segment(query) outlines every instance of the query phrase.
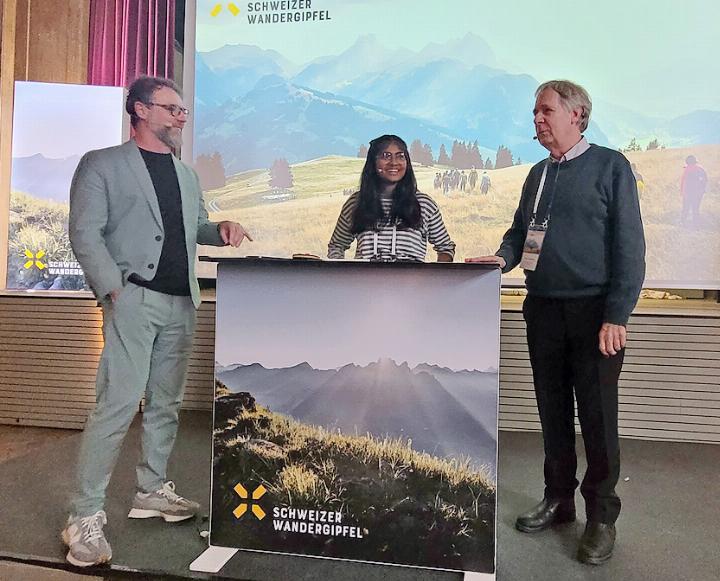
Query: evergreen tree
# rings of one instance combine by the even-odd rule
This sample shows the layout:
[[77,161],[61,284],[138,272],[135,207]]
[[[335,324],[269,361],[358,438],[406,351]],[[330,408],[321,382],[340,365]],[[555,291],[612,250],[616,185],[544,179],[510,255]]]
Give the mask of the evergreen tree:
[[496,154],[495,169],[499,169],[512,166],[513,162],[512,154],[509,148],[507,148],[502,144],[498,149]]
[[199,155],[195,162],[195,169],[198,176],[202,190],[211,190],[226,186],[226,181],[225,170],[221,155],[216,152],[211,155]]
[[460,143],[456,140],[454,140],[451,148],[450,159],[450,165],[456,168],[460,168],[460,156],[461,158],[460,149]]
[[434,165],[434,158],[431,146],[428,144],[423,144],[423,151],[424,161],[425,165],[431,166]]
[[624,151],[629,152],[637,151],[641,151],[641,147],[637,142],[636,138],[633,137],[627,147]]
[[286,159],[282,158],[275,160],[270,170],[270,176],[269,185],[274,188],[290,189],[293,185],[293,176],[289,165]]
[[479,151],[479,147],[476,139],[472,144],[472,145],[468,153],[468,162],[470,166],[480,169],[484,167],[483,159]]
[[368,147],[363,144],[359,147],[357,155],[358,158],[366,158],[368,153]]
[[444,144],[441,144],[438,156],[438,165],[444,165],[448,166],[451,165],[451,161],[446,151]]
[[423,143],[418,139],[414,139],[409,148],[409,152],[411,160],[416,163],[426,165],[424,160],[424,156]]

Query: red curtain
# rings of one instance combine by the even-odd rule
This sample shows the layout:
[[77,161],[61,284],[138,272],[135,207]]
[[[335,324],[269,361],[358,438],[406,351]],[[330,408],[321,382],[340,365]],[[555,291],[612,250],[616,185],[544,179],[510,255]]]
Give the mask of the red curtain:
[[88,74],[88,85],[127,86],[137,77],[144,74],[169,78],[173,78],[174,66],[175,0],[91,0],[90,11]]

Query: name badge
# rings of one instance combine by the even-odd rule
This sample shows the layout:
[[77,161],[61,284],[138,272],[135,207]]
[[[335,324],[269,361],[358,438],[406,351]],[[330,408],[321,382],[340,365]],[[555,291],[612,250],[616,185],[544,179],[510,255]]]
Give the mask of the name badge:
[[519,266],[524,270],[535,271],[536,269],[543,243],[544,238],[546,233],[545,229],[533,228],[532,226],[528,231],[526,239],[524,244],[522,258]]

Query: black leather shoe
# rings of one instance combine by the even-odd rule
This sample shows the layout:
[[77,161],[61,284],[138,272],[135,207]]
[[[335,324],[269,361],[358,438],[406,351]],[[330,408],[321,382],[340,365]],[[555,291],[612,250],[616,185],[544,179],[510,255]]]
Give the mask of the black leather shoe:
[[616,530],[614,524],[609,524],[597,522],[588,522],[580,541],[577,557],[580,562],[593,565],[599,565],[611,558],[614,546],[616,535]]
[[541,502],[529,511],[517,517],[515,525],[518,530],[529,533],[541,531],[546,529],[553,525],[558,524],[572,522],[576,519],[575,505],[573,499],[543,499]]

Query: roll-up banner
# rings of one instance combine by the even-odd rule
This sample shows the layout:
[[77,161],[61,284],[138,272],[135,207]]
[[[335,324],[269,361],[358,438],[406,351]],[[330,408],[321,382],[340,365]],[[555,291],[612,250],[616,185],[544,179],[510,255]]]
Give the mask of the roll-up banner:
[[212,494],[210,544],[214,546],[478,573],[477,579],[495,579],[495,543],[499,341],[499,271],[419,265],[396,267],[366,263],[241,264],[221,264],[218,270]]
[[68,236],[69,192],[72,177],[82,155],[88,151],[120,144],[123,138],[124,88],[16,81],[14,99],[11,182],[6,287],[11,290],[44,291],[88,290],[84,275],[72,252]]

